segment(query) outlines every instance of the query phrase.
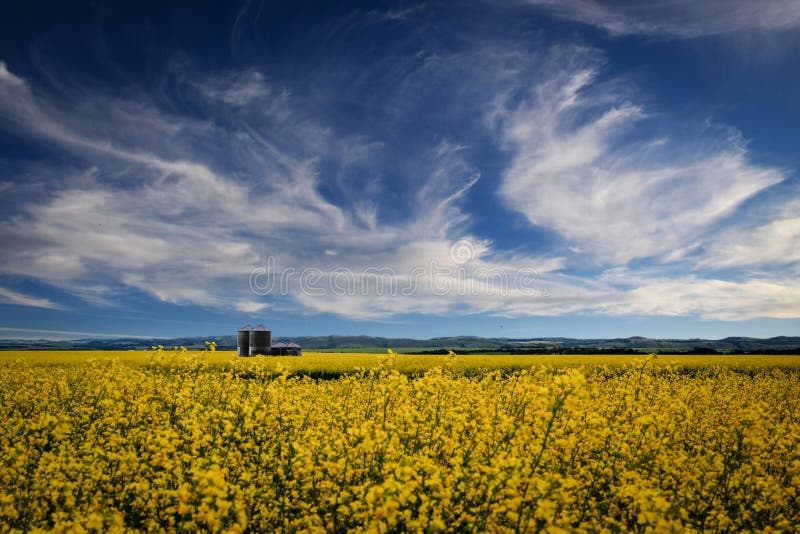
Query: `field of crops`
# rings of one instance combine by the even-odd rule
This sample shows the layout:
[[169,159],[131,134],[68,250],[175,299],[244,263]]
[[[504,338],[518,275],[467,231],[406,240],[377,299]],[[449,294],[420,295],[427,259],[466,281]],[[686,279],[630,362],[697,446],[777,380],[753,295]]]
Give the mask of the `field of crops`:
[[354,531],[563,531],[792,530],[800,519],[800,357],[665,357],[656,359],[606,356],[419,356],[351,354],[307,354],[301,357],[239,359],[229,353],[160,352],[154,353],[0,353],[0,532],[37,530],[78,531]]
[[[82,366],[88,363],[113,361],[131,367],[151,367],[154,363],[170,366],[174,363],[179,365],[189,359],[202,361],[204,369],[231,370],[238,374],[249,374],[255,372],[279,372],[288,371],[291,376],[307,376],[315,379],[340,377],[345,374],[376,368],[381,365],[387,353],[342,353],[306,352],[301,356],[240,358],[235,351],[193,352],[184,353],[169,347],[154,357],[154,351],[0,351],[0,365],[19,364],[50,366]],[[496,370],[506,373],[542,366],[557,368],[581,368],[586,374],[605,367],[618,369],[633,362],[635,358],[630,355],[460,355],[448,365],[458,375],[473,376]],[[680,372],[713,367],[721,367],[738,370],[781,369],[800,372],[800,356],[768,355],[741,356],[737,355],[665,355],[649,361],[648,366],[658,368],[669,367]],[[418,355],[398,354],[393,359],[392,368],[410,377],[420,376],[431,369],[442,365],[446,358],[439,355]]]

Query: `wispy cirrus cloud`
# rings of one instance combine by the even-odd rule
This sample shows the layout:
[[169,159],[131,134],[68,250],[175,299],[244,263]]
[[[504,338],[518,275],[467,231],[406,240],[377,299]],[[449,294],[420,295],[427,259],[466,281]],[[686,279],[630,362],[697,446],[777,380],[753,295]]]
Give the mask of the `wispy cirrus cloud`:
[[16,76],[9,71],[5,62],[0,60],[0,79],[3,83],[7,84],[11,87],[17,87],[24,86],[25,84],[24,80]]
[[623,268],[608,269],[601,277],[602,281],[621,288],[616,297],[605,304],[604,312],[613,315],[643,315],[694,316],[710,319],[733,321],[762,317],[783,318],[797,317],[800,294],[800,284],[796,277],[788,276],[747,275],[727,278],[696,274],[681,275],[657,268],[641,270]]
[[0,287],[0,302],[14,305],[38,308],[53,309],[62,309],[62,306],[53,302],[49,299],[31,296],[4,288]]
[[[76,186],[55,182],[50,193],[25,207],[24,213],[5,226],[1,236],[11,252],[2,259],[4,273],[29,276],[69,291],[92,279],[91,295],[102,295],[102,283],[137,289],[165,302],[227,308],[251,314],[267,307],[266,303],[253,301],[247,282],[248,274],[268,256],[276,257],[282,268],[332,262],[355,269],[367,263],[378,264],[399,251],[411,252],[419,239],[437,243],[441,253],[447,253],[454,229],[468,220],[458,203],[480,175],[460,157],[461,146],[442,141],[422,156],[416,169],[427,174],[422,188],[409,199],[407,215],[389,225],[381,221],[379,187],[366,197],[356,183],[340,190],[336,203],[324,195],[318,178],[320,162],[340,157],[343,169],[352,167],[382,143],[353,136],[333,137],[329,127],[293,111],[285,91],[271,92],[261,76],[250,74],[225,78],[224,84],[194,81],[200,95],[230,108],[224,123],[185,118],[145,101],[118,101],[104,95],[89,96],[97,104],[83,113],[60,109],[60,103],[34,93],[26,82],[4,68],[0,89],[0,115],[18,132],[51,145],[93,165]],[[171,125],[148,135],[147,130],[136,127],[144,121]],[[292,121],[276,120],[273,104],[294,117]],[[255,98],[263,105],[237,113]],[[120,112],[135,107],[138,113]]]
[[92,332],[65,330],[22,328],[8,327],[0,327],[0,338],[5,339],[66,339],[99,338],[107,338],[150,339],[156,339],[160,336],[155,336],[133,335],[124,333]]
[[270,307],[270,305],[266,303],[249,300],[243,300],[236,302],[235,309],[239,311],[244,313],[255,314],[261,312],[266,309]]
[[683,39],[751,30],[778,30],[800,27],[800,6],[795,0],[764,0],[756,2],[747,0],[676,0],[668,2],[629,1],[615,2],[599,0],[524,0],[525,4],[536,7],[559,17],[600,27],[615,35],[629,35],[636,34]]
[[271,94],[271,88],[265,83],[263,75],[256,71],[247,71],[238,73],[232,73],[221,78],[215,78],[201,82],[195,85],[201,93],[211,99],[216,99],[233,106],[243,106],[258,100],[268,100]]
[[[789,276],[706,273],[696,251],[711,247],[720,234],[718,225],[756,195],[785,178],[782,170],[752,163],[746,143],[732,130],[710,128],[685,139],[652,125],[659,121],[620,80],[602,80],[604,58],[594,49],[556,47],[537,53],[479,44],[470,50],[417,56],[389,72],[363,73],[343,102],[368,118],[364,122],[330,119],[336,112],[270,81],[255,68],[196,75],[188,65],[173,73],[181,90],[168,105],[133,90],[121,98],[95,92],[76,96],[69,106],[4,68],[0,69],[0,118],[18,135],[44,143],[85,170],[79,179],[50,182],[51,189],[4,224],[0,237],[7,246],[0,267],[5,274],[29,276],[98,303],[113,303],[115,293],[136,290],[162,301],[252,314],[270,310],[334,314],[355,319],[374,319],[413,313],[518,317],[572,314],[629,315],[693,315],[711,318],[797,317],[797,283]],[[492,238],[504,229],[476,228],[469,204],[486,202],[500,221],[520,213],[532,228],[555,234],[551,249],[538,253],[497,245]],[[284,294],[254,294],[248,285],[251,273],[270,257],[279,273],[313,268],[324,294],[305,290],[295,277]],[[379,293],[371,277],[352,277],[354,289],[344,293],[331,291],[339,274],[385,268],[398,288],[417,276],[413,293]],[[475,145],[494,146],[503,156],[487,173],[472,159]],[[452,249],[460,240],[470,244],[469,261],[462,264]],[[419,132],[412,118],[448,127]],[[392,86],[377,96],[369,92],[378,79]],[[319,87],[323,103],[341,88]],[[433,95],[447,103],[443,111],[427,104]],[[767,235],[750,255],[755,258],[771,239]],[[515,275],[528,274],[522,286]]]
[[651,134],[639,124],[648,120],[646,110],[606,83],[597,82],[598,68],[592,58],[579,48],[559,52],[559,58],[550,65],[551,74],[547,80],[521,89],[517,98],[492,110],[491,119],[512,158],[500,184],[499,195],[505,204],[524,215],[532,224],[550,228],[565,236],[578,250],[594,255],[600,261],[620,265],[634,259],[669,255],[701,238],[714,222],[729,214],[747,199],[785,178],[781,170],[749,163],[746,148],[737,135],[727,132],[708,132],[689,142]]
[[790,197],[771,207],[764,217],[748,224],[740,223],[732,225],[720,231],[713,241],[709,242],[698,259],[699,266],[705,268],[723,269],[737,267],[773,268],[777,266],[795,265],[795,273],[800,266],[800,215],[800,197]]

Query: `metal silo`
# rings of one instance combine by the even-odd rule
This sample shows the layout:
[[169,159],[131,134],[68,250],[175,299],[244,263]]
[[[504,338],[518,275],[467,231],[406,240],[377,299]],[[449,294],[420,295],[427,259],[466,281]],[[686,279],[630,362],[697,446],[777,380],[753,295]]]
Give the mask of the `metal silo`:
[[237,335],[237,352],[238,356],[250,356],[250,332],[253,330],[253,326],[247,325],[238,330]]
[[249,352],[250,356],[257,355],[267,355],[271,354],[271,331],[265,328],[263,325],[259,324],[258,326],[252,329],[249,333]]

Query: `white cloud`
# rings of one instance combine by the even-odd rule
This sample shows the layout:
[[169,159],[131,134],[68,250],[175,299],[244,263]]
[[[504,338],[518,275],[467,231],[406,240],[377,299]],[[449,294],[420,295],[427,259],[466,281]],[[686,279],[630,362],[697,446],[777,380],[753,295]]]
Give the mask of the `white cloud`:
[[[480,180],[480,171],[469,163],[470,147],[459,139],[438,139],[425,150],[406,156],[412,162],[394,185],[374,170],[391,146],[383,139],[343,133],[302,113],[285,92],[254,90],[252,74],[230,78],[203,97],[228,106],[222,123],[176,115],[145,99],[133,101],[88,95],[94,105],[65,108],[31,91],[21,78],[0,72],[0,112],[16,132],[40,139],[94,168],[78,180],[65,180],[5,223],[0,235],[9,246],[0,261],[1,272],[34,277],[96,303],[113,304],[116,291],[133,288],[163,301],[255,313],[266,310],[332,313],[351,318],[372,319],[407,313],[521,316],[579,313],[623,314],[692,314],[718,318],[797,317],[796,284],[789,278],[732,281],[632,272],[621,278],[568,275],[569,260],[580,256],[616,266],[642,256],[675,261],[708,242],[710,227],[752,195],[782,178],[782,172],[749,164],[745,145],[732,135],[713,134],[713,140],[689,151],[686,144],[664,135],[621,141],[649,119],[646,111],[612,86],[596,82],[598,60],[587,50],[560,51],[551,65],[538,65],[539,82],[531,84],[514,53],[503,56],[509,62],[481,60],[499,72],[481,91],[491,132],[512,157],[499,190],[500,198],[533,223],[554,230],[569,239],[560,249],[570,254],[507,254],[475,231],[464,201]],[[277,272],[317,267],[325,295],[305,294],[296,279],[287,286],[288,294],[252,295],[248,277],[269,255],[275,258]],[[343,271],[357,274],[385,266],[395,273],[389,283],[405,288],[418,268],[424,269],[413,292],[380,295],[373,281],[356,278],[351,294],[333,294],[331,280]],[[462,275],[451,248],[465,239],[473,248]],[[326,164],[341,170],[339,183],[319,177]],[[273,103],[291,115],[276,121]],[[399,186],[402,194],[387,197],[387,186]],[[520,288],[519,272],[531,274]],[[432,277],[432,265],[447,271]]]
[[[715,136],[689,144],[680,140],[648,139],[635,128],[645,118],[645,111],[602,84],[593,83],[596,73],[590,62],[580,62],[581,50],[563,62],[568,68],[557,67],[548,80],[529,88],[523,102],[492,110],[492,119],[505,146],[511,153],[511,163],[503,176],[499,195],[508,206],[524,215],[532,224],[552,228],[567,238],[571,244],[594,255],[603,262],[624,263],[636,258],[667,255],[697,238],[713,223],[731,212],[746,199],[783,179],[781,170],[749,164],[745,147],[735,135]],[[706,145],[706,151],[698,151],[698,146]]]
[[268,84],[264,76],[256,70],[248,70],[239,72],[235,71],[226,74],[203,79],[191,79],[187,82],[198,91],[201,95],[209,100],[218,102],[235,107],[244,107],[254,103],[260,105],[260,111],[275,119],[283,120],[290,116],[288,91],[284,89],[276,90]]
[[[51,193],[26,207],[24,216],[11,220],[4,230],[5,238],[18,245],[2,259],[3,272],[36,277],[99,303],[112,301],[105,290],[119,284],[143,291],[165,302],[227,308],[249,313],[265,309],[268,303],[252,302],[247,276],[267,256],[276,256],[282,268],[314,265],[326,258],[337,258],[336,266],[355,269],[381,264],[392,255],[411,261],[416,242],[434,239],[444,255],[449,249],[449,236],[468,220],[457,204],[479,176],[461,157],[463,147],[442,141],[421,158],[418,169],[427,176],[404,218],[391,224],[381,223],[377,198],[364,197],[362,188],[352,200],[357,209],[350,210],[327,199],[320,191],[317,173],[318,154],[337,154],[341,145],[345,166],[352,165],[382,145],[366,138],[329,138],[325,128],[298,114],[285,128],[268,116],[249,115],[234,132],[166,114],[146,102],[133,103],[95,97],[98,108],[84,108],[90,115],[60,110],[55,103],[43,101],[25,87],[15,90],[13,98],[0,98],[0,107],[22,131],[91,161],[95,170],[82,176],[79,187],[56,185]],[[129,123],[172,122],[173,128],[159,128],[150,139],[145,128],[133,128],[135,135],[126,138]],[[227,86],[220,97],[253,95],[251,75],[238,86]],[[226,156],[218,165],[196,146],[221,145]],[[119,109],[138,109],[137,114],[121,113]],[[100,117],[113,117],[114,129]],[[179,159],[164,154],[169,151],[183,155]],[[381,313],[392,313],[393,303]],[[317,301],[310,308],[327,306]],[[258,98],[272,98],[265,91]]]
[[14,305],[41,308],[50,309],[62,309],[62,307],[48,299],[30,296],[4,288],[0,287],[0,302]]
[[560,17],[600,27],[615,35],[643,34],[673,38],[693,38],[708,35],[715,35],[748,30],[776,30],[800,27],[800,3],[794,0],[702,0],[675,0],[664,2],[629,0],[621,2],[611,2],[600,0],[523,0],[526,4],[538,7]]
[[110,338],[152,339],[156,339],[160,336],[150,336],[134,335],[119,333],[106,333],[45,329],[38,329],[7,327],[0,327],[0,338],[7,339],[43,339],[58,340],[105,337]]
[[11,73],[7,68],[6,63],[0,60],[0,82],[7,84],[11,86],[24,86],[24,81],[20,78]]
[[235,303],[235,308],[239,311],[245,313],[257,313],[266,309],[271,306],[266,303],[257,302],[251,301],[239,301]]
[[707,245],[699,261],[700,267],[723,268],[746,266],[768,266],[794,264],[800,265],[800,216],[800,198],[791,198],[781,206],[773,207],[766,216],[766,220],[750,225],[737,224],[724,229]]
[[796,318],[800,312],[800,283],[796,277],[753,277],[740,281],[727,280],[695,276],[672,276],[638,273],[625,270],[620,270],[606,277],[606,281],[616,281],[634,287],[620,292],[617,298],[609,301],[602,312],[617,315],[644,315],[699,316],[703,318],[730,321],[749,319],[760,317],[783,318]]
[[[376,319],[398,314],[421,313],[436,315],[455,313],[462,315],[474,313],[512,314],[520,310],[530,313],[553,311],[554,301],[544,298],[546,291],[557,287],[565,292],[584,291],[582,287],[594,284],[558,275],[557,271],[564,266],[561,258],[524,256],[500,257],[491,248],[490,243],[467,236],[456,241],[435,237],[405,242],[398,248],[375,255],[371,261],[359,260],[323,266],[317,278],[308,278],[304,285],[297,280],[295,296],[306,308],[361,319]],[[454,252],[454,247],[470,247],[472,252],[462,255]],[[545,282],[541,278],[548,275],[552,277]]]

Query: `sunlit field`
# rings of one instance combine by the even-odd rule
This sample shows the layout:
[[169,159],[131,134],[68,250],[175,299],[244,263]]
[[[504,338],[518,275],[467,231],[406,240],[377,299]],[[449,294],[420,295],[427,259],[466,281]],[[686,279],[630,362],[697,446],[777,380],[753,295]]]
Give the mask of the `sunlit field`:
[[483,532],[792,530],[800,521],[800,360],[798,356],[426,356],[307,353],[300,357],[237,358],[232,352],[0,352],[0,532],[40,530],[73,531],[266,531]]
[[[237,371],[272,370],[288,371],[290,375],[304,375],[316,378],[329,378],[377,367],[387,357],[387,353],[350,353],[304,352],[301,357],[293,356],[274,357],[270,356],[238,357],[235,351],[185,352],[165,349],[156,356],[154,351],[0,351],[0,365],[23,363],[35,365],[84,365],[90,362],[116,361],[120,364],[137,367],[159,364],[176,364],[189,359],[197,359],[210,369],[233,369]],[[546,366],[557,368],[578,367],[589,373],[605,367],[618,368],[632,363],[638,357],[630,355],[458,355],[451,367],[456,374],[475,375],[491,370],[507,372]],[[664,355],[650,360],[647,366],[689,370],[718,366],[738,370],[772,368],[800,369],[800,355]],[[404,374],[415,376],[442,364],[447,357],[440,355],[417,355],[397,354],[393,360],[393,368]]]

